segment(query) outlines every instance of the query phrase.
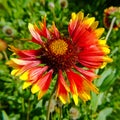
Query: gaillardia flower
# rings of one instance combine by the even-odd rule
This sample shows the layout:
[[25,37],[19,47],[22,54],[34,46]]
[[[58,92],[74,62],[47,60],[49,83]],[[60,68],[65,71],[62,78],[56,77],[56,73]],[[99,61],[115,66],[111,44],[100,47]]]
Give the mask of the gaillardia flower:
[[120,29],[120,7],[115,7],[111,6],[111,7],[105,9],[104,12],[104,17],[103,21],[106,28],[109,28],[112,20],[115,16],[116,18],[116,20],[113,26],[114,29],[117,30],[118,30],[119,27]]
[[68,29],[69,36],[62,36],[56,27],[54,23],[49,29],[46,26],[46,19],[45,17],[41,23],[40,21],[40,28],[36,25],[29,23],[28,28],[32,36],[32,40],[31,41],[40,45],[40,48],[36,50],[20,50],[10,45],[11,50],[19,57],[15,58],[12,58],[7,64],[15,68],[14,69],[11,74],[16,76],[20,76],[20,79],[25,80],[23,85],[23,89],[28,88],[26,87],[32,86],[31,89],[32,93],[38,93],[38,97],[39,99],[45,94],[49,87],[53,77],[57,75],[56,85],[55,86],[55,90],[56,98],[58,98],[64,103],[69,102],[70,94],[73,98],[75,104],[78,104],[78,96],[84,101],[90,100],[90,90],[98,94],[98,90],[92,83],[93,80],[99,76],[94,73],[95,69],[101,68],[105,66],[107,62],[111,62],[113,60],[106,55],[110,52],[105,40],[101,40],[100,37],[104,31],[104,28],[97,28],[98,24],[94,17],[85,17],[83,12],[76,13],[72,13],[72,17],[69,22]]

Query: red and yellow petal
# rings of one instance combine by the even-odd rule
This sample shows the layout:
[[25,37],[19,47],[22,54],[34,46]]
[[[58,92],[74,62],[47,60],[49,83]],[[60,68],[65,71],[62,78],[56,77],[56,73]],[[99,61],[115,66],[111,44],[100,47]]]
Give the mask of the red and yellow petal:
[[[36,24],[34,26],[30,26],[30,28],[34,29],[34,32],[38,34],[40,36],[42,36],[48,39],[50,39],[51,38],[50,33],[46,26],[46,18],[45,16],[42,22],[39,22],[40,28],[38,28]],[[35,34],[32,34],[32,31],[31,34],[33,35]],[[31,25],[32,25],[32,24],[31,23]],[[35,38],[35,37],[34,36],[34,38]]]
[[35,29],[34,24],[33,26],[30,22],[28,25],[28,28],[31,34],[34,39],[32,39],[32,41],[38,44],[43,44],[43,42],[40,35],[38,33]]
[[72,12],[72,17],[69,24],[68,29],[68,30],[73,42],[80,47],[85,47],[89,45],[95,44],[101,36],[103,34],[104,30],[104,28],[98,28],[97,30],[98,22],[97,20],[96,22],[94,17],[87,17],[89,16],[84,17],[84,14],[81,12],[77,13],[79,14],[73,13]]
[[92,30],[89,28],[88,29],[88,25],[86,25],[81,22],[81,24],[80,22],[77,28],[76,28],[72,36],[71,35],[73,43],[77,45],[79,47],[85,47],[89,45],[95,44],[97,40],[97,39],[96,35],[94,31],[90,31]]
[[23,87],[21,88],[25,89],[32,85],[32,83],[30,82],[24,82],[23,85]]
[[37,84],[38,82],[42,77],[44,73],[47,69],[49,67],[46,66],[44,67],[36,67],[32,68],[29,70],[25,72],[21,75],[20,74],[20,78],[21,80],[25,80],[25,81],[23,85],[23,89],[25,89],[31,85],[33,85],[32,89],[33,93],[37,90],[39,89],[37,88],[39,88]]
[[14,74],[17,76],[24,73],[26,71],[32,68],[33,67],[38,66],[40,63],[40,61],[34,61],[30,60],[32,61],[26,60],[24,60],[15,58],[11,58],[11,61],[7,62],[8,65],[13,66],[17,69],[20,69]]
[[50,33],[46,26],[46,18],[45,16],[42,22],[39,22],[40,28],[38,32],[40,35],[48,39],[50,39],[51,38]]
[[[82,80],[77,78],[80,77],[76,74],[74,74],[71,70],[66,72],[67,73],[67,77],[70,83],[70,90],[72,94],[73,98],[74,101],[77,106],[78,102],[78,87],[82,88],[80,87],[83,87],[81,85],[82,85],[82,81],[80,81]],[[81,84],[80,84],[78,83],[81,83]],[[76,80],[77,80],[77,81],[76,82]],[[79,81],[79,82],[78,82],[78,81]]]
[[67,71],[67,75],[68,79],[70,82],[70,89],[73,96],[74,101],[77,106],[78,102],[78,96],[84,101],[86,101],[90,99],[90,91],[92,91],[96,93],[98,93],[98,89],[89,81],[88,80],[83,78],[83,77],[76,73],[70,70],[71,71]]
[[99,39],[104,32],[105,29],[103,28],[99,28],[95,30],[95,34],[98,39]]
[[41,45],[43,44],[43,42],[41,38],[42,37],[46,37],[44,38],[50,39],[51,38],[50,33],[46,26],[46,17],[44,17],[43,22],[39,22],[40,28],[37,28],[39,27],[35,24],[36,25],[32,25],[30,22],[28,26],[29,30],[33,37],[32,40],[34,42]]
[[[70,22],[68,27],[68,31],[71,37],[72,37],[73,33],[77,26],[78,20],[77,15],[76,17],[76,13],[72,13],[71,15],[72,19],[71,17]],[[80,15],[81,17],[82,19],[82,14]],[[84,15],[83,14],[83,16],[84,16]]]
[[38,67],[35,67],[31,69],[30,68],[29,77],[30,82],[31,81],[35,81],[39,79],[43,74],[43,72],[44,74],[46,70],[47,72],[48,66],[40,67],[36,66]]
[[109,62],[113,62],[111,61],[113,60],[106,55],[110,53],[110,49],[109,48],[106,44],[106,41],[104,40],[97,40],[99,41],[95,44],[89,46],[85,48],[79,53],[78,58],[79,62],[83,65],[89,68],[99,68],[104,65],[103,64],[105,61],[106,63]]
[[83,24],[87,25],[88,28],[91,27],[92,24],[94,23],[95,19],[94,17],[90,17],[92,18],[87,18],[83,20]]
[[31,90],[33,94],[34,93],[39,92],[38,96],[38,100],[39,99],[45,94],[48,89],[49,88],[52,77],[53,70],[51,70],[43,76],[38,80],[38,82],[33,85]]
[[17,76],[15,75],[19,72],[20,68],[15,68],[17,69],[13,69],[11,72],[11,75]]
[[35,67],[34,67],[28,70],[21,75],[20,76],[21,81],[22,80],[26,80],[27,82],[31,82],[33,84],[37,82],[39,78],[40,80],[41,77],[45,72],[48,68],[48,66],[42,67],[37,66]]
[[22,67],[14,62],[15,61],[10,60],[6,62],[6,64],[14,68],[20,68]]
[[90,81],[94,80],[94,79],[99,77],[99,76],[95,74],[94,70],[90,69],[91,70],[86,70],[82,68],[75,66],[73,67],[79,72],[80,72],[81,75]]
[[13,52],[21,58],[32,59],[36,59],[36,58],[39,54],[40,51],[38,50],[40,49],[36,50],[21,50],[17,48],[13,47],[15,46],[9,45],[11,51]]
[[18,58],[11,58],[11,62],[12,61],[16,64],[22,66],[30,64],[37,64],[35,63],[39,64],[42,63],[40,61],[36,60],[26,60]]
[[56,26],[55,25],[54,21],[53,24],[49,30],[51,35],[52,36],[57,39],[61,38],[60,37],[60,34]]
[[83,81],[84,91],[83,89],[80,93],[79,91],[79,96],[82,100],[83,99],[84,102],[89,101],[87,100],[91,100],[89,99],[91,98],[90,91],[92,91],[98,94],[98,90],[99,92],[98,88],[95,87],[91,82],[86,79],[84,79]]
[[62,102],[64,104],[70,101],[69,98],[69,93],[70,91],[68,85],[66,83],[62,74],[62,72],[60,69],[58,75],[58,80],[56,93],[56,97],[60,97],[59,98]]
[[22,75],[21,74],[19,78],[22,80],[27,81],[29,78],[29,70],[25,71]]
[[93,22],[91,25],[91,29],[94,30],[98,27],[99,22],[97,21]]

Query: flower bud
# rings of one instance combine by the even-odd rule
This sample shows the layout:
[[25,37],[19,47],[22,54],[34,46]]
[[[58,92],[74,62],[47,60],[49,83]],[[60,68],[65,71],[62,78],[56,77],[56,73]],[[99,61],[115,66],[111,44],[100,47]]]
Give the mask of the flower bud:
[[62,8],[67,8],[68,6],[68,1],[66,0],[59,0],[59,2]]
[[71,119],[76,120],[80,117],[80,115],[78,109],[74,107],[71,107],[70,111],[69,112]]
[[103,21],[106,28],[109,28],[112,20],[115,16],[116,19],[115,22],[113,26],[114,29],[117,30],[120,28],[120,7],[115,7],[111,6],[111,7],[105,9],[104,12],[104,21]]
[[0,39],[0,51],[4,51],[7,47],[7,43],[4,41]]

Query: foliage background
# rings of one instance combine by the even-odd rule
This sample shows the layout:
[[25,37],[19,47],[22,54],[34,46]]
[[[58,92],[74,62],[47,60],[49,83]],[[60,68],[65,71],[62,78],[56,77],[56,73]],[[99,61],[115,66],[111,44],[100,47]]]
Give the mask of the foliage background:
[[[52,21],[55,21],[56,25],[62,33],[67,34],[67,26],[72,12],[78,12],[81,10],[85,12],[85,16],[89,13],[90,16],[95,16],[96,20],[100,21],[99,27],[104,27],[103,20],[103,15],[104,9],[110,6],[120,6],[120,0],[87,0],[89,1],[81,0],[68,0],[68,5],[65,9],[63,3],[62,7],[58,0],[0,0],[0,39],[4,40],[8,45],[11,44],[21,49],[36,48],[34,47],[38,47],[34,44],[27,42],[27,39],[30,39],[30,34],[28,30],[28,23],[37,23],[47,14],[47,24],[48,26],[52,24]],[[120,74],[120,30],[116,31],[114,29],[109,37],[108,43],[111,49],[111,53],[110,55],[114,61],[113,63],[107,65],[105,69],[97,71],[101,78],[95,81],[96,86],[100,89],[100,93],[97,95],[92,93],[92,100],[87,102],[86,104],[80,101],[78,106],[76,106],[79,112],[79,116],[78,120],[119,120],[120,116]],[[39,101],[37,99],[37,95],[32,95],[29,88],[25,90],[22,90],[22,82],[16,77],[10,75],[11,68],[6,65],[7,57],[10,59],[12,53],[11,53],[8,48],[4,51],[0,51],[0,120],[45,120],[46,112],[47,110],[45,106],[46,101],[49,100],[50,91],[48,91],[47,95],[43,97],[43,99]],[[72,101],[70,104],[62,107],[63,120],[67,120],[71,119],[69,111],[71,107],[75,107]],[[53,120],[58,119],[59,115],[59,109],[56,105],[55,111],[53,113]],[[48,4],[51,2],[54,2],[54,8]],[[3,27],[4,28],[9,28],[8,32],[4,31]],[[108,30],[107,28],[103,36],[107,34]]]

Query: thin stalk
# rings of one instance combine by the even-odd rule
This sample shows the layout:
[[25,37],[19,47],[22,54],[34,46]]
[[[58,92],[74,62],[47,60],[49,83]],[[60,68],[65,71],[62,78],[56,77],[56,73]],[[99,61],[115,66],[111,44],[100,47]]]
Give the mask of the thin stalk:
[[50,120],[50,106],[52,99],[54,95],[57,84],[57,82],[56,80],[55,86],[50,97],[48,104],[48,109],[47,113],[46,120]]
[[117,47],[111,52],[110,57],[111,57],[120,49]]
[[50,105],[54,94],[52,93],[48,103],[48,107],[47,116],[46,120],[50,120]]
[[110,27],[105,39],[106,39],[107,42],[108,38],[109,37],[114,25],[116,18],[117,17],[113,17],[112,21],[110,25]]
[[24,114],[25,110],[24,99],[23,97],[22,99],[22,111]]
[[30,120],[30,100],[28,98],[28,105],[27,116],[26,120]]
[[62,105],[60,105],[60,120],[62,120]]
[[3,50],[2,53],[3,53],[6,60],[7,61],[8,61],[8,57],[6,51]]

